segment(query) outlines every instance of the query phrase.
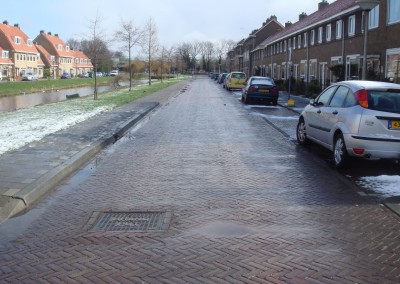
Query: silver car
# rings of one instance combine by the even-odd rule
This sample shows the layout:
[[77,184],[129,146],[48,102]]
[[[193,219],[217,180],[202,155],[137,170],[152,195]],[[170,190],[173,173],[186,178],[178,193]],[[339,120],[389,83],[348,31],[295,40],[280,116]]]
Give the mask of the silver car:
[[302,111],[297,127],[297,141],[301,144],[306,144],[310,139],[332,151],[333,155],[333,160],[335,167],[340,168],[344,166],[350,157],[362,157],[366,159],[400,159],[400,85],[391,83],[364,81],[346,81],[333,84],[326,89]]
[[38,80],[38,75],[35,73],[29,72],[27,72],[23,75],[22,80],[25,81],[31,81]]

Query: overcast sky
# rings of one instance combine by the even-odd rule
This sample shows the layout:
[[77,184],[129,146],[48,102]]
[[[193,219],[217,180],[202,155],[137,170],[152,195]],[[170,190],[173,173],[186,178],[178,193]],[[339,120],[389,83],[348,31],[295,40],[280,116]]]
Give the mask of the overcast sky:
[[288,21],[296,22],[300,13],[304,12],[310,14],[316,11],[320,0],[253,0],[247,1],[229,0],[145,0],[141,1],[133,0],[69,0],[65,1],[49,0],[42,0],[28,1],[16,0],[12,1],[0,0],[2,2],[0,13],[0,21],[8,20],[11,25],[18,23],[24,32],[33,39],[39,34],[40,30],[57,34],[65,41],[71,38],[82,39],[89,30],[89,21],[94,19],[97,11],[103,18],[101,25],[110,38],[119,27],[122,19],[126,21],[132,20],[135,25],[142,27],[151,16],[155,22],[158,32],[158,37],[161,44],[169,46],[187,41],[198,40],[202,41],[207,40],[215,41],[222,39],[229,39],[238,41],[246,37],[254,29],[260,28],[262,23],[272,15],[276,15],[282,24]]

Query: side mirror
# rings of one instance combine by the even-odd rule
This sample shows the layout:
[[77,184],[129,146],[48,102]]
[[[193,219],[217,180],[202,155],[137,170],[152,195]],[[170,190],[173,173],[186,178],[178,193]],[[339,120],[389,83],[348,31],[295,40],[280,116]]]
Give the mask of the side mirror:
[[315,100],[313,99],[311,99],[309,103],[310,105],[315,106]]

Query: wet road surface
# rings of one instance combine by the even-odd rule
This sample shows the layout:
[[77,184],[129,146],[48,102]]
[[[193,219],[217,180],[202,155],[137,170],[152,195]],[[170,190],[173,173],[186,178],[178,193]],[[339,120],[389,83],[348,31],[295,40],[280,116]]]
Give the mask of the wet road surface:
[[[34,282],[103,283],[389,283],[400,282],[400,219],[371,196],[360,196],[353,184],[334,171],[321,159],[309,155],[306,149],[297,146],[285,132],[279,131],[259,115],[255,115],[213,81],[204,78],[193,80],[186,91],[173,99],[139,127],[126,136],[73,178],[67,181],[27,214],[10,220],[0,227],[0,234],[7,232],[0,245],[0,282]],[[137,230],[131,229],[149,220],[147,216],[137,214],[150,213],[164,213],[160,227]],[[94,229],[104,213],[133,213],[127,217],[111,217],[115,222],[110,229]]]

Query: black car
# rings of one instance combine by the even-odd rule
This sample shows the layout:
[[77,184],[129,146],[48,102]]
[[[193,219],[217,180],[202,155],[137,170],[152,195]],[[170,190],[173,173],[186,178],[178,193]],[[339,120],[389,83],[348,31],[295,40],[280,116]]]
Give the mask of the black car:
[[243,103],[248,103],[252,100],[265,101],[274,105],[277,105],[279,95],[279,91],[275,84],[274,80],[272,78],[268,77],[253,76],[248,78],[242,91],[242,95],[241,99]]

